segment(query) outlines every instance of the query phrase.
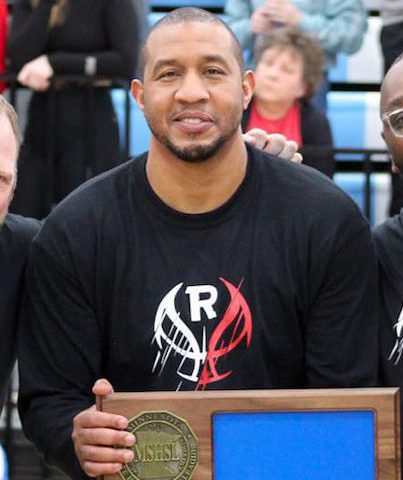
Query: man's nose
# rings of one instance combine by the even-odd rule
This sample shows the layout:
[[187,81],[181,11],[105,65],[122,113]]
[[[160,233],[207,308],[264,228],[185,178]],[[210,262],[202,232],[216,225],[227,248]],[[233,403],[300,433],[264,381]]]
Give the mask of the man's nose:
[[189,103],[195,103],[209,99],[209,91],[205,82],[201,74],[194,72],[189,72],[183,76],[176,92],[176,99],[179,101]]

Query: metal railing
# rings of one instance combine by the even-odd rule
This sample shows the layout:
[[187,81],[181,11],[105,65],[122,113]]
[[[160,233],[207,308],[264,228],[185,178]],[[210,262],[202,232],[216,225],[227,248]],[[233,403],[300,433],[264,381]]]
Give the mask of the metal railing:
[[365,178],[364,183],[364,205],[363,212],[369,220],[371,217],[371,210],[373,201],[372,197],[371,180],[371,175],[375,173],[386,173],[391,171],[391,164],[389,155],[386,149],[339,148],[341,149],[334,149],[335,161],[335,173],[363,173]]

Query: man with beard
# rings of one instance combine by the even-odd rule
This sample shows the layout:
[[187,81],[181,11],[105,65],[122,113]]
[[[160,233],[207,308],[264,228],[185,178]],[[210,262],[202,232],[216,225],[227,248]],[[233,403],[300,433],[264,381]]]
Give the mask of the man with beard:
[[[376,243],[379,266],[382,314],[381,323],[381,378],[384,385],[403,387],[403,243],[403,208],[399,214],[387,220],[374,230],[374,238]],[[399,56],[384,78],[381,89],[381,116],[383,123],[383,130],[382,134],[392,157],[392,171],[403,175],[403,56]],[[403,415],[403,408],[400,409]]]
[[20,140],[15,111],[0,94],[0,411],[3,406],[6,388],[10,372],[15,360],[17,324],[17,314],[20,297],[22,278],[30,241],[39,228],[39,222],[8,213],[8,209],[13,196],[16,181],[17,159]]
[[19,357],[21,387],[19,406],[25,432],[49,462],[57,464],[74,479],[117,473],[133,456],[134,436],[126,431],[127,419],[94,410],[92,393],[102,396],[113,388],[122,391],[337,387],[370,386],[376,383],[378,357],[376,287],[376,265],[369,227],[354,203],[324,176],[306,167],[293,165],[244,145],[240,124],[242,113],[251,98],[254,81],[252,71],[243,71],[242,50],[230,29],[215,16],[200,9],[186,8],[171,12],[151,29],[142,53],[142,80],[133,81],[133,94],[147,118],[152,134],[149,152],[87,183],[54,209],[33,244],[20,332]]

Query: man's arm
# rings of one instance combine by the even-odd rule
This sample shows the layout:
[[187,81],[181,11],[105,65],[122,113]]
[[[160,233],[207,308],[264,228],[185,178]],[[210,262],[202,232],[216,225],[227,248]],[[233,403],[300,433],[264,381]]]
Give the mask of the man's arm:
[[[7,388],[9,384],[10,373],[11,373],[15,360],[16,354],[16,338],[17,322],[12,312],[5,316],[0,315],[0,330],[1,334],[0,339],[0,414],[4,404],[7,394]],[[11,305],[8,305],[8,306],[11,311]]]
[[84,268],[78,272],[69,254],[69,243],[65,241],[62,235],[56,235],[47,221],[40,235],[33,244],[28,266],[26,285],[19,326],[18,351],[20,378],[19,410],[26,435],[44,455],[47,463],[55,464],[75,480],[87,478],[81,470],[75,455],[71,435],[73,427],[73,419],[77,414],[93,405],[95,399],[91,394],[91,389],[96,379],[102,377],[103,330],[101,324],[96,318],[89,293],[91,284]]
[[29,0],[17,0],[13,5],[13,19],[7,46],[7,54],[10,60],[12,69],[18,71],[28,62],[44,53],[48,39],[49,31],[48,27],[51,10],[56,0],[41,0],[35,9]]
[[[377,267],[374,249],[368,225],[354,206],[341,222],[337,220],[340,215],[336,204],[331,222],[339,224],[333,227],[329,225],[328,231],[322,232],[321,238],[311,254],[318,259],[313,263],[309,273],[310,304],[307,309],[304,320],[306,377],[308,387],[348,387],[373,386],[377,384],[379,355],[378,340],[378,325],[379,321]],[[330,249],[330,255],[324,257],[318,253]]]

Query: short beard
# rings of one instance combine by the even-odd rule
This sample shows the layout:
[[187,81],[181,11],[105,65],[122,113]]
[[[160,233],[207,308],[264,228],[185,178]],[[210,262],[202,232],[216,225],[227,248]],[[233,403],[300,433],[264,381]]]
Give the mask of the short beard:
[[184,148],[180,148],[171,142],[170,139],[165,136],[156,136],[153,131],[154,136],[162,143],[163,143],[172,154],[181,160],[188,163],[201,163],[206,161],[211,158],[220,151],[228,139],[225,137],[221,137],[211,144],[205,145],[197,145]]
[[234,135],[238,129],[240,124],[241,116],[238,123],[235,121],[231,129],[211,143],[206,145],[197,145],[181,148],[174,144],[167,136],[160,133],[153,127],[153,122],[147,120],[148,125],[154,137],[161,143],[175,156],[184,162],[196,164],[204,162],[215,156]]

